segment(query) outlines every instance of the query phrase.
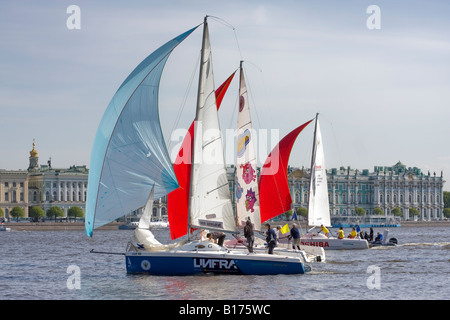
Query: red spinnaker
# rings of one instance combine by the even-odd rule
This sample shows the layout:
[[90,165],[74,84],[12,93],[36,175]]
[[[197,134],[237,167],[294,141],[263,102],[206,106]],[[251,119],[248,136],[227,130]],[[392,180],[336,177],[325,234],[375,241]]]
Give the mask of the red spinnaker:
[[[193,144],[194,130],[194,123],[193,121],[184,139],[173,167],[175,173],[180,187],[168,194],[167,199],[167,209],[169,225],[172,241],[187,234],[188,222],[188,213],[190,186],[191,170],[191,152]],[[215,92],[216,98],[217,109],[219,109],[224,96],[235,74],[234,72]]]
[[287,168],[291,151],[294,143],[300,133],[312,120],[310,120],[292,131],[282,139],[269,155],[261,171],[259,182],[259,198],[261,221],[262,222],[266,221],[291,209],[292,200],[288,183]]

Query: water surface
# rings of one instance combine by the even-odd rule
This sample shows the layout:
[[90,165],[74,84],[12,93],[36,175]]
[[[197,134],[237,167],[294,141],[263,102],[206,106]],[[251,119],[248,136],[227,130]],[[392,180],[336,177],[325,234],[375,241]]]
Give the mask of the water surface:
[[[154,276],[126,274],[125,258],[120,255],[91,254],[89,250],[123,253],[133,231],[127,230],[95,230],[93,238],[89,238],[81,231],[22,231],[0,232],[1,249],[0,270],[0,299],[52,300],[143,299],[215,299],[224,300],[241,298],[250,300],[345,299],[398,299],[402,300],[417,299],[441,300],[450,298],[450,237],[448,227],[402,227],[390,229],[389,237],[396,237],[400,244],[396,247],[380,247],[367,250],[327,251],[327,262],[312,264],[312,272],[302,275],[248,276],[238,275]],[[79,267],[80,289],[70,289],[72,273],[70,266]],[[168,242],[169,231],[155,231],[155,235],[163,242]],[[378,282],[374,281],[374,268],[379,270]],[[383,232],[383,228],[376,228],[375,232]]]

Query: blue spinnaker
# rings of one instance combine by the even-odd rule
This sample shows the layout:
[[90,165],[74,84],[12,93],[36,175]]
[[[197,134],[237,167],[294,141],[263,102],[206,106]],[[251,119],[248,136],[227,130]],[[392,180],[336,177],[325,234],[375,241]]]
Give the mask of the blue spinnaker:
[[145,205],[153,185],[155,185],[154,194],[156,200],[179,187],[164,140],[160,124],[158,104],[159,83],[164,66],[173,49],[198,27],[194,27],[165,44],[151,54],[138,65],[124,81],[113,97],[107,108],[99,125],[95,138],[91,154],[86,206],[85,231],[88,236],[92,236],[93,230]]

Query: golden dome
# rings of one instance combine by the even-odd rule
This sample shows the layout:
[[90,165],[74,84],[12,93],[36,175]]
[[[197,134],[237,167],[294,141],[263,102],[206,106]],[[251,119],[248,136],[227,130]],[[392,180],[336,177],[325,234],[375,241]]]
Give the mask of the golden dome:
[[38,152],[35,148],[35,143],[33,139],[33,148],[30,152],[30,156],[32,157],[36,157],[38,156]]

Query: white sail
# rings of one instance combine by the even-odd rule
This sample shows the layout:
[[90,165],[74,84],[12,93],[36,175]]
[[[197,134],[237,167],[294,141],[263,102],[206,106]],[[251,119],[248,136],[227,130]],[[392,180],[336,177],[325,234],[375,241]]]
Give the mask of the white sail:
[[311,168],[311,176],[309,192],[308,213],[308,225],[313,226],[319,226],[323,224],[324,226],[331,227],[329,207],[328,190],[327,179],[324,155],[323,143],[318,118],[316,118],[316,125]]
[[222,141],[217,110],[213,75],[212,58],[207,23],[205,17],[198,97],[194,133],[194,145],[192,155],[192,162],[189,214],[189,226],[232,231],[236,231],[235,223],[224,158]]
[[150,225],[151,218],[153,205],[154,199],[154,186],[153,186],[148,198],[143,212],[139,221],[138,228],[143,229],[149,229]]
[[254,147],[253,135],[250,110],[249,107],[248,95],[241,61],[240,76],[239,105],[238,122],[238,131],[236,165],[235,188],[235,195],[236,221],[239,227],[243,227],[249,216],[255,230],[261,230],[261,222],[259,204],[259,195],[257,173],[257,168],[256,155]]

